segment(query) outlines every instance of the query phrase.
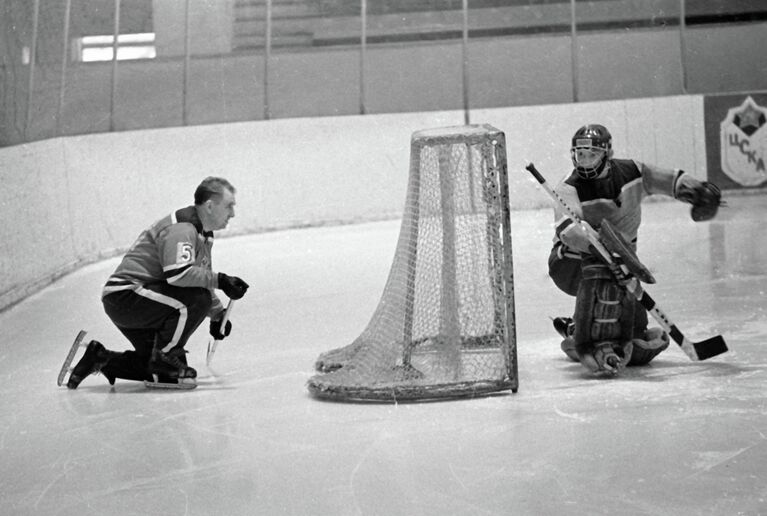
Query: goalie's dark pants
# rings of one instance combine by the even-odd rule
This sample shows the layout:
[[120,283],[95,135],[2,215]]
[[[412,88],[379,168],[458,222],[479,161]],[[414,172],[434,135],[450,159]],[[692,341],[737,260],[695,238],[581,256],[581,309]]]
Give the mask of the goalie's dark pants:
[[[582,262],[580,258],[575,255],[563,251],[561,244],[556,244],[551,252],[548,261],[549,275],[559,289],[571,296],[576,296],[582,279]],[[633,323],[634,335],[626,337],[632,338],[636,337],[643,338],[646,329],[648,325],[648,318],[647,313],[643,306],[636,300],[632,298],[630,307],[633,313]]]
[[[172,286],[165,282],[136,288],[117,291],[104,296],[102,300],[106,314],[134,347],[134,351],[127,351],[111,359],[102,369],[102,373],[111,377],[139,381],[151,379],[147,367],[154,347],[156,346],[166,352],[174,348],[183,348],[189,338],[200,325],[208,314],[212,303],[211,293],[208,289],[192,287],[185,288]],[[179,358],[185,362],[185,356]]]

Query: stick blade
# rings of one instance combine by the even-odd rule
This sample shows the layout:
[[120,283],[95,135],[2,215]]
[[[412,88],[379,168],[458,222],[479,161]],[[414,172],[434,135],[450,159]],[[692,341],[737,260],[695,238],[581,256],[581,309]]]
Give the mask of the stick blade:
[[724,353],[728,351],[728,348],[724,339],[721,335],[719,335],[693,344],[695,350],[699,360],[704,360]]

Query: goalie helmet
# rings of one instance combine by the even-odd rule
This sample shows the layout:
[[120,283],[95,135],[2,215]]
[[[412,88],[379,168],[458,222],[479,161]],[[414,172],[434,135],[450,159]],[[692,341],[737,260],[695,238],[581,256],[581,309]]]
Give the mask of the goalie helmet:
[[571,158],[577,173],[585,179],[595,179],[604,169],[607,162],[612,156],[612,136],[605,126],[597,124],[587,124],[577,130],[572,139],[571,152]]

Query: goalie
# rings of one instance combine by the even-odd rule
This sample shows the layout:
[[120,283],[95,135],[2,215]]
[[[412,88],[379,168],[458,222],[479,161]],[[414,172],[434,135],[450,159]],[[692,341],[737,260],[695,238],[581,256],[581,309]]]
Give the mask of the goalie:
[[[574,223],[561,208],[555,209],[555,237],[548,263],[550,276],[559,289],[576,298],[573,318],[559,317],[554,320],[554,326],[563,337],[561,348],[570,359],[580,362],[589,372],[614,374],[627,365],[645,365],[669,346],[669,337],[661,328],[648,328],[648,316],[643,306],[626,290],[625,285],[630,278],[620,266],[607,264],[594,250],[587,237],[587,226]],[[612,136],[603,125],[591,124],[578,129],[572,139],[571,156],[575,170],[554,189],[582,219],[596,231],[603,225],[614,229],[621,244],[616,263],[625,263],[631,272],[646,271],[635,256],[638,230],[641,222],[641,201],[648,195],[657,194],[669,196],[692,205],[691,216],[695,222],[709,220],[715,216],[721,203],[721,193],[716,185],[698,180],[680,170],[666,169],[628,159],[613,159]],[[637,276],[644,281],[652,281],[648,271],[644,278]]]

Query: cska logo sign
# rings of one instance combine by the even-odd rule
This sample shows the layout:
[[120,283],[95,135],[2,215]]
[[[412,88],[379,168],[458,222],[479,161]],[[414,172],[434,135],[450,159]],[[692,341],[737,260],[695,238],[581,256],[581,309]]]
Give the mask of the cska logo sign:
[[765,161],[767,157],[767,109],[756,104],[750,96],[740,106],[729,110],[725,119],[720,125],[721,145],[721,161],[722,171],[735,181],[744,186],[757,186],[767,181],[767,171]]

